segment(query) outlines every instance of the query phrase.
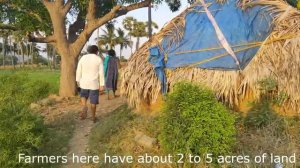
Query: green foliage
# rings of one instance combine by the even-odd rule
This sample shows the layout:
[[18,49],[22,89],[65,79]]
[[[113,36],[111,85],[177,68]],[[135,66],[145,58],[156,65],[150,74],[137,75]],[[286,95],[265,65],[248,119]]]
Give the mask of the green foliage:
[[12,1],[6,0],[4,0],[0,2],[1,9],[0,14],[1,19],[3,23],[7,23],[13,25],[21,30],[24,35],[27,31],[30,32],[34,31],[38,29],[41,30],[46,31],[47,34],[51,32],[51,27],[53,26],[48,24],[52,21],[50,21],[50,15],[49,15],[47,10],[41,1],[23,0],[16,0]]
[[[148,22],[137,21],[135,18],[131,17],[126,17],[123,21],[123,25],[126,30],[129,31],[129,35],[135,37],[144,37],[148,35]],[[158,25],[154,22],[152,20],[151,25],[153,28],[158,29]]]
[[29,112],[28,106],[31,102],[35,101],[47,95],[49,91],[49,84],[42,81],[31,81],[24,75],[0,75],[0,91],[1,89],[0,96],[0,151],[1,155],[0,159],[0,163],[1,167],[25,167],[30,165],[23,165],[18,162],[17,157],[19,153],[24,153],[30,155],[36,154],[38,152],[38,148],[42,145],[43,140],[45,136],[45,127],[42,118],[36,114]]
[[273,123],[276,123],[276,125],[282,128],[284,127],[284,120],[273,111],[270,104],[268,100],[263,100],[260,102],[255,103],[248,113],[244,121],[244,124],[247,128],[254,129],[262,128],[268,126]]
[[277,82],[274,78],[270,77],[268,77],[263,79],[259,81],[258,82],[259,87],[260,85],[260,89],[266,92],[268,92],[272,91],[276,89],[278,84],[277,83]]
[[36,80],[34,81],[30,81],[25,73],[22,73],[18,74],[12,74],[2,75],[0,78],[1,85],[0,89],[1,89],[0,97],[1,97],[0,101],[0,105],[1,107],[5,105],[7,105],[11,103],[13,106],[14,104],[21,105],[27,105],[44,97],[48,95],[50,87],[48,83],[43,81]]
[[160,123],[161,127],[161,135],[159,136],[162,146],[166,152],[187,154],[190,153],[200,155],[207,153],[211,153],[215,156],[222,154],[229,154],[235,141],[235,135],[236,133],[234,124],[235,122],[235,117],[220,103],[216,100],[212,92],[212,91],[194,84],[183,82],[185,83],[178,83],[175,87],[173,93],[168,94]]
[[268,77],[263,79],[259,81],[258,80],[258,84],[262,92],[262,93],[261,97],[262,101],[268,101],[273,104],[280,105],[281,105],[288,99],[288,95],[284,92],[283,91],[279,92],[278,91],[278,84],[277,80],[271,77]]
[[267,78],[261,80],[257,83],[262,91],[262,93],[261,97],[259,101],[254,103],[252,107],[248,113],[244,121],[244,125],[248,128],[254,129],[258,129],[271,125],[272,123],[276,123],[276,124],[280,129],[277,130],[282,131],[284,126],[284,122],[282,118],[277,114],[276,114],[272,108],[272,105],[275,104],[279,105],[283,103],[287,98],[287,96],[284,92],[277,93],[277,88],[278,84],[276,80],[275,79],[271,77],[267,77]]

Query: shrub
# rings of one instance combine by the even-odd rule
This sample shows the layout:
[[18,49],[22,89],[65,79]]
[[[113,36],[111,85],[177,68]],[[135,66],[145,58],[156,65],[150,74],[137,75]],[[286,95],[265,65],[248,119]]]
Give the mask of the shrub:
[[39,147],[41,146],[44,139],[45,131],[45,127],[42,119],[39,115],[29,112],[28,106],[31,102],[35,101],[43,97],[47,96],[49,90],[49,86],[47,83],[40,81],[33,82],[28,79],[26,75],[19,75],[12,74],[8,75],[4,75],[0,76],[0,91],[0,145],[0,152],[1,156],[0,159],[0,163],[1,167],[29,167],[33,165],[23,165],[18,162],[18,154],[23,153],[28,155],[32,155],[37,154]]
[[229,112],[222,104],[218,102],[211,91],[203,87],[190,83],[182,82],[175,85],[173,92],[167,95],[165,105],[160,122],[161,128],[161,133],[159,137],[163,149],[167,152],[177,154],[179,153],[186,154],[202,155],[207,153],[211,153],[215,156],[226,154],[229,154],[235,141],[235,136],[236,132],[234,124],[235,124],[235,120],[234,115]]
[[283,103],[287,97],[283,92],[279,93],[277,93],[277,87],[278,83],[275,79],[271,77],[267,77],[257,82],[259,86],[262,91],[262,95],[260,97],[259,101],[253,103],[252,107],[248,113],[244,120],[244,125],[249,129],[257,129],[265,127],[275,123],[279,134],[280,133],[284,130],[284,122],[283,118],[276,114],[272,108],[272,105],[275,104],[279,105]]
[[261,100],[261,102],[258,102],[254,104],[250,110],[245,118],[244,123],[245,127],[249,129],[256,129],[265,127],[270,125],[271,124],[276,123],[277,129],[279,133],[283,131],[284,127],[284,121],[282,117],[281,117],[272,110],[271,105],[268,100]]

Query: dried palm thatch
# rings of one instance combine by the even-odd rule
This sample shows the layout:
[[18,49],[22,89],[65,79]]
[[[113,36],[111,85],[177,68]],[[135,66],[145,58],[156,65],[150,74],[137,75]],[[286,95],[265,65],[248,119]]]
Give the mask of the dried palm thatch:
[[[243,71],[232,71],[210,70],[190,67],[184,68],[179,68],[175,70],[166,70],[168,86],[170,90],[174,84],[182,80],[186,80],[205,84],[215,91],[217,98],[233,107],[238,107],[240,103],[244,101],[249,95],[258,100],[262,92],[257,84],[260,80],[270,76],[277,80],[278,84],[278,93],[285,93],[287,97],[282,106],[286,110],[292,110],[294,114],[300,114],[300,21],[300,12],[296,9],[290,6],[282,0],[257,0],[255,1],[241,1],[240,3],[244,9],[255,5],[264,5],[274,17],[274,26],[273,31],[265,41],[261,45],[260,49],[250,63]],[[130,59],[122,75],[122,84],[121,91],[128,99],[129,104],[133,107],[138,107],[143,100],[150,104],[155,102],[160,94],[161,87],[152,65],[148,61],[149,52],[148,51],[149,47],[155,44],[159,44],[163,38],[167,35],[176,37],[171,43],[181,38],[184,26],[184,17],[190,9],[189,8],[169,23],[158,33],[154,36],[152,40],[147,42],[137,51],[133,55]]]

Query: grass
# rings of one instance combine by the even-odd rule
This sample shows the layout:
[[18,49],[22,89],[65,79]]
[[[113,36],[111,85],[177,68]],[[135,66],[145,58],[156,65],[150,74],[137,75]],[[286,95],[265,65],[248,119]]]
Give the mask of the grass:
[[48,82],[50,85],[50,93],[55,94],[57,94],[59,90],[59,85],[60,71],[56,70],[42,69],[18,69],[16,70],[0,70],[0,75],[7,74],[28,74],[28,77],[33,80],[35,81],[39,80]]
[[[153,163],[147,164],[138,164],[136,159],[140,156],[147,154],[152,156],[157,155],[163,155],[160,151],[158,145],[151,149],[144,148],[144,147],[136,143],[134,139],[138,132],[153,138],[157,138],[159,130],[158,127],[158,121],[156,117],[141,116],[134,113],[129,109],[127,105],[123,105],[107,115],[100,119],[99,124],[95,126],[92,130],[89,142],[90,155],[98,155],[101,162],[97,165],[93,166],[100,167],[113,168],[138,167],[151,168],[156,166],[162,168],[171,166],[164,164],[158,165]],[[105,152],[107,155],[128,156],[133,156],[134,160],[131,164],[126,163],[114,164],[104,163],[103,161]]]
[[[73,135],[75,127],[75,122],[73,113],[69,113],[65,115],[53,121],[53,122],[46,125],[47,129],[47,137],[46,141],[40,149],[40,155],[55,156],[65,156],[69,150],[68,146],[69,142]],[[62,167],[60,163],[56,164],[41,164],[43,165],[36,164],[35,167],[53,168],[57,168]]]
[[135,116],[128,107],[127,105],[123,105],[107,115],[101,118],[99,122],[92,130],[91,136],[89,141],[89,145],[91,150],[90,153],[96,154],[100,151],[105,152],[109,151],[109,146],[105,145],[110,142],[110,138],[114,135],[118,133],[127,123],[135,118]]
[[[290,156],[296,153],[296,164],[292,163],[288,163],[284,162],[284,167],[291,168],[297,167],[299,165],[300,137],[300,121],[296,118],[284,118],[285,124],[285,129],[282,133],[282,128],[278,128],[277,122],[275,121],[261,128],[250,129],[240,130],[238,132],[238,138],[239,142],[237,144],[235,151],[235,155],[249,155],[252,159],[256,156],[261,155],[264,153],[268,153],[269,156],[271,153],[282,156]],[[235,163],[232,167],[239,167],[243,168],[250,167],[273,167],[276,165],[270,161],[270,157],[267,157],[265,163],[254,163],[253,161],[247,164],[239,164]]]
[[[12,118],[16,113],[20,113],[18,119],[8,125],[2,125],[7,130],[11,129],[9,125],[18,126],[22,121],[28,119],[27,115],[22,116],[21,109],[28,114],[32,112],[26,107],[32,102],[47,96],[50,93],[57,93],[59,84],[59,71],[52,71],[44,69],[28,70],[30,69],[24,69],[20,70],[0,70],[0,76],[5,83],[0,83],[4,92],[0,92],[0,100],[6,100],[5,103],[0,104],[0,117],[7,115]],[[34,154],[52,156],[63,156],[67,154],[68,150],[68,145],[74,131],[75,125],[74,115],[71,112],[55,119],[53,122],[44,125],[42,120],[41,126],[44,130],[37,133],[36,131],[30,132],[27,134],[36,133],[34,138],[42,137],[40,144],[34,148]],[[61,167],[60,164],[34,164],[25,166],[30,167],[37,167],[52,168]],[[18,137],[25,135],[20,134],[15,130],[10,130],[15,133],[11,139],[5,137],[4,141],[10,142]],[[14,106],[14,111],[13,115],[8,113],[2,110],[13,110],[13,108],[5,108],[10,102],[6,101],[12,101]],[[24,147],[24,151],[29,151],[29,146],[22,145],[25,142],[16,142],[18,146]],[[21,149],[16,149],[17,146],[12,146],[11,151],[14,152]],[[41,118],[39,113],[37,113],[31,118],[36,117]],[[14,95],[16,99],[9,99],[9,95]],[[17,89],[21,88],[22,92],[13,92]],[[29,127],[34,123],[27,121],[28,127]],[[9,162],[14,162],[14,160],[10,158]],[[0,123],[4,123],[1,119]],[[0,167],[8,167],[4,165]],[[28,143],[31,142],[29,138]],[[35,127],[31,129],[36,129]]]

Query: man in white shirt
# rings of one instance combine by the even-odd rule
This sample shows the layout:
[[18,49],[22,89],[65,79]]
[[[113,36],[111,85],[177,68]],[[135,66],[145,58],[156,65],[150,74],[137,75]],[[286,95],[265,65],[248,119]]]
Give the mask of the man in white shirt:
[[81,102],[83,106],[83,110],[81,114],[81,119],[85,119],[86,118],[88,109],[87,104],[87,99],[91,100],[90,101],[93,120],[96,123],[96,119],[95,115],[96,111],[96,106],[99,102],[99,90],[100,92],[104,90],[104,78],[103,63],[102,59],[98,56],[97,55],[98,51],[98,47],[95,45],[93,45],[88,47],[87,51],[89,51],[87,55],[82,56],[78,63],[76,74],[76,81],[81,90],[80,92]]

